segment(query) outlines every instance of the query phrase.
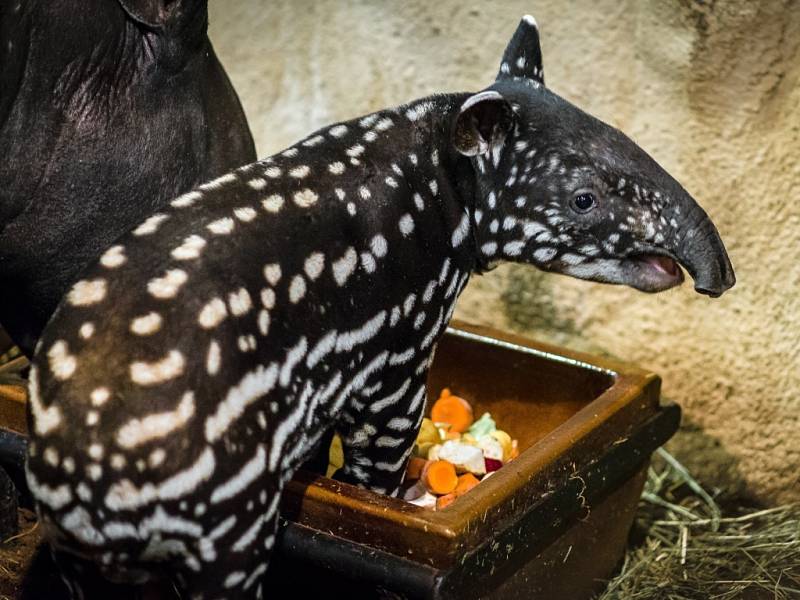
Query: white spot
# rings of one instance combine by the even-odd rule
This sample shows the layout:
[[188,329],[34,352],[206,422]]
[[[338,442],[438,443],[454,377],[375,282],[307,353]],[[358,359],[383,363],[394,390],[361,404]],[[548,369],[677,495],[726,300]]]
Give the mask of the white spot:
[[270,166],[265,170],[264,175],[272,179],[275,179],[281,176],[282,172],[280,168],[276,166]]
[[306,361],[306,366],[310,369],[314,367],[317,363],[334,349],[338,333],[335,330],[328,333],[320,339],[308,354]]
[[119,471],[123,469],[127,465],[127,460],[123,454],[116,453],[111,456],[110,461],[111,467],[115,470]]
[[368,142],[371,142],[377,139],[377,133],[373,131],[368,131],[364,134],[363,139]]
[[244,353],[252,351],[257,348],[257,342],[254,335],[250,334],[251,335],[243,335],[238,337],[237,342],[238,347],[240,352]]
[[357,208],[354,202],[349,202],[346,207],[348,212],[351,216],[355,216],[357,212]]
[[368,128],[379,118],[379,114],[374,113],[364,117],[359,121],[359,125],[363,128]]
[[418,164],[418,158],[416,154],[411,152],[408,156],[409,159],[412,164],[415,168]]
[[359,156],[363,153],[365,148],[361,144],[357,144],[347,149],[346,153],[349,157],[354,158]]
[[376,257],[381,258],[385,256],[388,250],[388,246],[386,238],[380,234],[376,234],[370,242],[370,247],[372,252]]
[[413,199],[417,209],[420,211],[423,211],[425,207],[424,201],[419,193],[415,193],[413,196]]
[[174,249],[171,253],[172,257],[178,260],[190,260],[198,258],[202,250],[206,246],[206,242],[202,237],[195,235],[191,235],[185,239],[182,245]]
[[71,306],[87,306],[101,302],[105,298],[107,291],[107,283],[105,279],[95,279],[93,280],[82,280],[75,283],[66,298]]
[[292,158],[298,155],[299,152],[297,148],[292,147],[282,152],[281,155],[288,158]]
[[88,451],[89,456],[93,459],[97,461],[101,460],[103,455],[103,446],[99,444],[95,443],[89,446]]
[[179,196],[170,202],[171,206],[175,208],[183,208],[191,206],[198,200],[202,197],[202,193],[198,191],[192,191]]
[[314,147],[324,142],[324,138],[320,135],[315,135],[302,142],[303,147]]
[[270,317],[270,313],[266,310],[261,310],[259,313],[257,323],[258,329],[262,336],[266,336],[268,334],[271,321]]
[[348,130],[346,126],[341,124],[333,127],[328,131],[329,135],[330,135],[336,138],[340,138],[347,134]]
[[426,303],[430,302],[432,298],[438,283],[436,280],[431,280],[426,287],[425,291],[423,295],[423,302]]
[[469,217],[465,212],[462,216],[458,226],[452,233],[451,240],[452,247],[456,248],[461,245],[466,238],[469,231]]
[[414,223],[413,219],[410,214],[406,213],[400,219],[398,225],[400,231],[404,236],[408,236],[413,232],[414,228]]
[[141,488],[137,488],[128,478],[111,485],[105,499],[106,506],[113,511],[126,510],[132,510],[156,501],[171,500],[185,496],[190,493],[213,474],[216,464],[213,452],[210,447],[206,447],[197,460],[191,466],[156,485],[151,482],[145,483]]
[[209,375],[216,375],[219,371],[221,363],[221,353],[219,345],[216,340],[212,340],[209,345],[206,360],[206,369]]
[[362,199],[367,200],[371,198],[371,194],[369,190],[366,186],[360,186],[359,191],[359,195],[360,195]]
[[398,183],[395,178],[389,176],[385,178],[385,182],[389,187],[394,188],[398,188]]
[[438,184],[436,180],[431,180],[429,183],[429,187],[431,191],[435,197],[438,192]]
[[294,178],[301,179],[306,177],[310,172],[310,168],[306,165],[299,165],[289,171],[289,175]]
[[345,165],[341,161],[337,161],[332,163],[328,165],[328,170],[331,174],[338,175],[342,174],[345,170]]
[[416,299],[416,295],[412,293],[407,296],[403,304],[403,310],[404,316],[408,316],[411,312],[415,304]]
[[188,276],[185,271],[179,269],[167,270],[163,277],[150,280],[147,285],[148,292],[154,297],[160,299],[169,299],[176,296],[181,286],[188,280]]
[[235,571],[228,574],[224,582],[224,587],[228,589],[236,587],[246,579],[246,573],[243,571]]
[[205,190],[212,189],[217,189],[221,187],[225,184],[235,182],[237,179],[235,173],[227,173],[211,181],[205,183],[199,186],[199,189]]
[[409,120],[413,122],[418,120],[425,116],[434,106],[432,102],[428,101],[426,102],[421,102],[409,108],[406,112],[406,116]]
[[281,266],[277,263],[272,263],[264,266],[264,275],[266,280],[273,286],[277,284],[281,277],[282,273]]
[[69,457],[65,457],[62,463],[62,467],[67,474],[74,474],[75,470],[75,462],[73,458]]
[[162,318],[157,312],[151,312],[146,315],[136,318],[131,321],[130,330],[134,334],[142,336],[150,335],[158,331],[162,324]]
[[314,252],[307,257],[304,263],[304,270],[309,279],[313,281],[319,277],[324,268],[324,254],[320,252]]
[[281,366],[279,383],[283,387],[287,387],[291,381],[292,372],[294,368],[302,359],[305,355],[307,350],[307,341],[305,337],[302,337],[296,345],[288,351],[284,362]]
[[205,420],[205,435],[208,442],[213,443],[221,437],[232,423],[240,417],[248,406],[261,399],[273,389],[278,375],[278,367],[273,363],[269,368],[259,365],[255,370],[248,373],[238,383],[229,390],[224,400],[218,403],[216,412]]
[[374,129],[382,132],[387,130],[394,125],[393,121],[389,117],[385,117],[379,121],[375,124]]
[[346,195],[344,190],[340,188],[335,188],[335,193],[337,197],[341,202],[345,199]]
[[262,304],[265,308],[270,309],[274,308],[276,298],[274,290],[270,288],[263,288],[261,291],[260,296]]
[[387,314],[385,310],[380,312],[361,326],[359,328],[339,334],[337,338],[336,347],[337,352],[351,351],[356,346],[365,343],[374,337],[382,327],[386,320]]
[[332,264],[332,269],[334,278],[339,286],[343,286],[355,269],[357,264],[358,258],[355,248],[349,247],[343,256]]
[[373,254],[369,252],[364,252],[360,254],[362,268],[368,273],[374,273],[377,267],[377,263]]
[[318,200],[318,195],[311,190],[306,188],[306,189],[300,191],[295,193],[293,199],[296,205],[302,208],[307,208],[315,204]]
[[67,342],[63,340],[58,340],[52,345],[47,354],[49,362],[50,369],[56,379],[63,380],[69,379],[74,373],[77,367],[77,360],[75,356],[70,354]]
[[231,498],[235,496],[244,490],[261,476],[266,468],[266,452],[263,444],[259,444],[255,454],[242,468],[238,473],[213,490],[210,500],[211,504],[216,504]]
[[226,235],[232,232],[235,224],[232,218],[228,217],[223,217],[212,222],[207,225],[208,230],[217,235]]
[[557,254],[557,250],[555,248],[547,247],[539,248],[533,252],[534,259],[540,262],[546,262],[550,260]]
[[27,465],[25,469],[28,486],[32,494],[37,501],[47,506],[56,511],[61,509],[72,501],[72,495],[69,485],[65,483],[57,487],[52,487],[46,484],[40,484],[33,473],[29,469]]
[[247,314],[252,307],[252,299],[246,288],[241,288],[237,291],[229,294],[228,299],[228,304],[230,311],[233,316],[241,316]]
[[250,188],[257,191],[261,191],[266,187],[267,183],[265,179],[261,178],[255,178],[248,181],[247,184]]
[[93,335],[95,331],[95,325],[91,322],[86,322],[81,325],[79,330],[79,334],[82,339],[86,340],[90,339]]
[[262,205],[266,211],[273,213],[277,213],[282,207],[284,203],[283,197],[277,194],[273,194],[268,197],[262,201]]
[[498,245],[495,241],[485,243],[481,247],[481,251],[484,255],[488,256],[492,256],[496,254]]
[[110,397],[110,393],[108,389],[104,387],[100,387],[95,389],[91,392],[90,398],[93,406],[99,407],[105,404]]
[[99,414],[96,410],[91,410],[87,412],[86,421],[86,426],[93,426],[97,424],[99,420]]
[[249,222],[256,218],[257,212],[251,207],[240,207],[233,210],[236,218],[243,222]]
[[177,377],[183,373],[185,362],[183,355],[177,350],[170,350],[166,357],[158,361],[150,362],[139,361],[135,362],[130,365],[130,376],[132,381],[140,385],[147,386],[156,385]]
[[525,247],[526,243],[525,241],[518,240],[506,243],[503,247],[503,254],[507,256],[517,256],[521,254],[523,248]]
[[157,213],[148,218],[133,231],[133,235],[138,236],[148,235],[156,232],[162,222],[168,219],[168,215],[161,213]]
[[54,468],[58,467],[59,463],[59,455],[57,450],[54,447],[50,446],[45,449],[43,456],[44,460]]
[[102,256],[100,260],[101,265],[110,269],[116,268],[124,264],[127,259],[124,253],[124,247],[121,245],[115,245],[108,249]]
[[307,289],[305,280],[302,275],[297,275],[292,278],[289,288],[289,298],[291,303],[295,304],[301,300],[305,295]]
[[166,451],[162,448],[155,448],[150,454],[148,458],[148,462],[151,468],[156,468],[163,464],[166,457]]
[[210,329],[216,327],[227,315],[227,309],[223,300],[219,298],[214,298],[207,303],[201,310],[198,317],[198,323],[205,329]]

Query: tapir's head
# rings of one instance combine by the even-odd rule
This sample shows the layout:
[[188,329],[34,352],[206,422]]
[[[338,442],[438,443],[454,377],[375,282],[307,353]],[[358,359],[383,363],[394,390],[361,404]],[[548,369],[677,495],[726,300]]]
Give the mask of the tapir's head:
[[486,262],[503,259],[532,263],[540,268],[596,281],[628,285],[643,291],[658,292],[680,284],[684,279],[679,263],[693,276],[696,291],[716,297],[735,284],[734,272],[718,233],[710,219],[688,193],[646,153],[622,133],[587,114],[544,87],[538,29],[532,17],[524,17],[506,50],[495,85],[463,102],[454,130],[454,144],[460,153],[473,158],[478,174],[482,206],[477,209],[479,252]]

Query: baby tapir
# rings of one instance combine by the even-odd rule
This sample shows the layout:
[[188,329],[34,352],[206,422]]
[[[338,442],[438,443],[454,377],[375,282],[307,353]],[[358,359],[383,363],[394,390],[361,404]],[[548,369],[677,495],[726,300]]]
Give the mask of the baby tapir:
[[680,263],[694,276],[696,290],[716,297],[734,284],[732,267],[713,224],[682,187],[627,137],[576,108],[544,87],[537,26],[525,16],[507,49],[495,84],[480,93],[440,94],[323,129],[278,155],[240,168],[177,198],[113,245],[70,291],[45,332],[35,358],[30,383],[28,483],[39,503],[41,519],[79,598],[78,573],[92,565],[114,581],[145,581],[157,575],[170,576],[186,598],[257,598],[268,595],[261,582],[275,539],[278,502],[284,486],[330,428],[342,434],[346,462],[341,479],[383,493],[396,493],[425,407],[425,379],[434,348],[470,275],[499,260],[526,262],[547,270],[656,292],[681,283]]
[[0,322],[26,354],[31,355],[37,338],[58,303],[84,267],[94,262],[113,241],[178,194],[256,158],[253,142],[237,97],[215,55],[207,34],[207,0],[4,0],[0,2],[0,264]]

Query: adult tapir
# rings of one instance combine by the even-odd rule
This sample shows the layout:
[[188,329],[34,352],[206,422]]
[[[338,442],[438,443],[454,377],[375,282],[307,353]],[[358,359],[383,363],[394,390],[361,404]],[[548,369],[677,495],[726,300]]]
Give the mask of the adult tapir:
[[238,99],[207,37],[207,0],[1,0],[0,5],[0,322],[29,356],[40,333],[61,297],[82,270],[119,236],[171,198],[255,158],[254,144]]

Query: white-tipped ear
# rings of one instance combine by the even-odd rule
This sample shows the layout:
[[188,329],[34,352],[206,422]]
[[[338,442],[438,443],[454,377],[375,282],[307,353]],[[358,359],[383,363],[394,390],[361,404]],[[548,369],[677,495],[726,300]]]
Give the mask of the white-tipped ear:
[[514,35],[505,50],[500,69],[497,76],[497,80],[516,77],[524,77],[544,84],[542,61],[538,26],[533,16],[527,15],[522,18]]
[[463,103],[456,121],[454,133],[454,145],[457,151],[466,156],[486,155],[491,152],[496,155],[513,125],[514,119],[514,114],[510,105],[500,93],[491,90],[481,92],[470,97]]

